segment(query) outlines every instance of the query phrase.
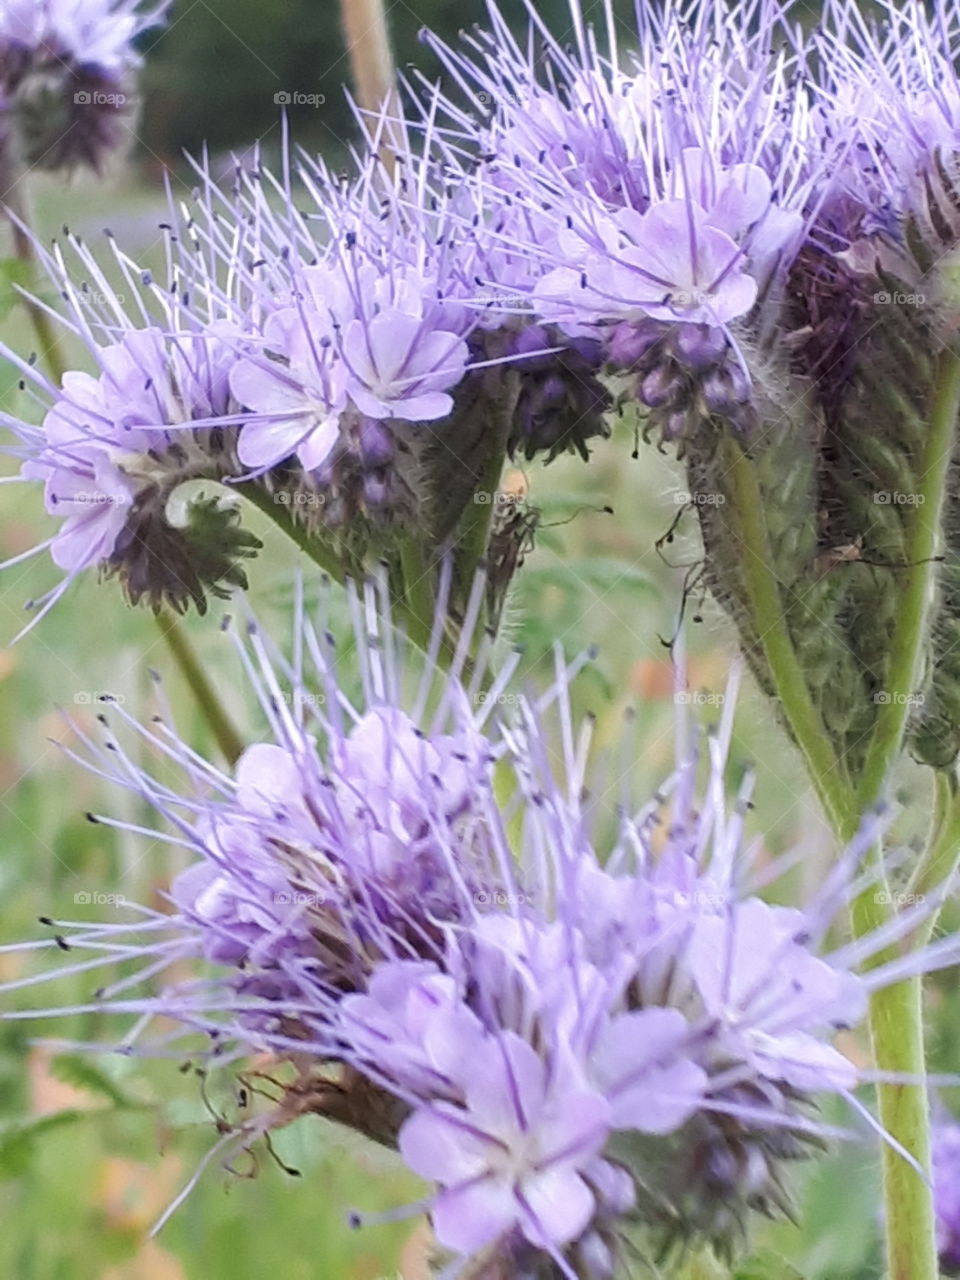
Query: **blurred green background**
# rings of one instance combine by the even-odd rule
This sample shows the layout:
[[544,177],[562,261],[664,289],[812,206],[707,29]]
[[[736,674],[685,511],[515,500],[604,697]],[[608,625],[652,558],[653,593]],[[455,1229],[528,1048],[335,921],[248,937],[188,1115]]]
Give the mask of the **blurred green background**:
[[[215,1164],[156,1241],[146,1233],[217,1137],[196,1080],[172,1062],[147,1064],[105,1056],[89,1063],[33,1042],[38,1035],[93,1040],[120,1033],[98,1016],[77,1016],[53,1024],[0,1023],[0,1274],[22,1280],[297,1280],[423,1280],[425,1234],[417,1220],[351,1233],[346,1210],[383,1208],[415,1199],[420,1190],[387,1156],[311,1118],[280,1134],[279,1154],[305,1176],[294,1180],[268,1159],[230,1175]],[[96,695],[107,691],[143,720],[159,708],[150,668],[159,669],[182,736],[204,751],[216,753],[147,613],[126,608],[116,588],[88,576],[14,649],[0,647],[0,944],[44,934],[36,917],[87,918],[123,908],[84,907],[76,896],[107,894],[153,903],[178,868],[168,848],[85,822],[88,809],[146,822],[131,798],[107,788],[66,759],[57,744],[76,745],[56,706],[95,733]],[[553,641],[572,654],[595,643],[601,653],[577,686],[578,710],[597,714],[598,804],[613,805],[601,781],[628,704],[640,707],[634,790],[642,798],[671,770],[674,715],[670,661],[664,642],[676,629],[684,578],[699,554],[693,512],[684,513],[675,542],[661,555],[654,544],[672,523],[685,493],[681,471],[651,446],[631,462],[632,434],[625,426],[598,448],[589,466],[571,458],[511,475],[543,512],[543,526],[509,605],[509,638],[524,645],[522,678],[535,684],[549,680]],[[32,194],[41,230],[52,234],[65,220],[91,244],[108,224],[128,253],[152,262],[164,209],[160,177],[171,166],[175,192],[188,189],[181,153],[208,144],[215,157],[262,137],[269,150],[279,143],[277,91],[325,95],[324,106],[293,113],[294,138],[338,161],[355,133],[342,93],[348,70],[336,4],[306,0],[180,0],[167,31],[146,36],[145,106],[133,154],[105,179],[36,180]],[[800,1227],[778,1226],[760,1234],[814,1280],[860,1280],[879,1275],[874,1150],[864,1140],[797,1178]],[[761,861],[800,841],[808,854],[781,893],[800,895],[818,879],[832,846],[792,751],[749,682],[739,707],[731,783],[752,763],[760,773],[751,836],[763,834]],[[727,627],[714,606],[694,596],[688,611],[691,686],[712,695],[699,710],[715,722],[734,650]],[[298,555],[251,512],[250,523],[267,544],[251,572],[253,605],[280,641],[288,634],[290,589]],[[225,606],[186,623],[234,718],[254,741],[265,732],[217,622]],[[400,0],[388,9],[399,61],[436,73],[416,35],[426,23],[448,36],[482,16],[482,5],[419,0],[416,10]],[[3,488],[0,557],[14,556],[50,533],[38,490]],[[22,605],[54,583],[57,570],[43,557],[0,574],[0,646],[23,625]],[[957,998],[946,983],[934,991],[938,1064],[957,1066]],[[9,413],[32,413],[10,366],[0,367],[0,401]],[[4,322],[2,338],[26,354],[34,341],[21,315]],[[0,951],[0,982],[25,975],[31,958]],[[83,1002],[100,978],[59,984],[58,999]],[[564,0],[537,6],[562,34]],[[3,998],[27,1008],[31,994]]]

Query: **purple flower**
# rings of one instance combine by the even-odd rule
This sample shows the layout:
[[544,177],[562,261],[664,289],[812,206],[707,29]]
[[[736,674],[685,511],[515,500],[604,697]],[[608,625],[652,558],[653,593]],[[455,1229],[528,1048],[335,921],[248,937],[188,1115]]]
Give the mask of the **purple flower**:
[[560,244],[567,258],[579,262],[581,267],[561,267],[547,274],[535,288],[538,305],[550,319],[572,322],[587,313],[598,321],[646,317],[657,320],[723,325],[748,313],[757,298],[758,284],[747,272],[743,252],[731,235],[711,222],[711,216],[695,202],[677,198],[651,207],[643,214],[626,209],[586,232],[561,233]]
[[63,523],[50,545],[52,559],[58,567],[70,573],[107,561],[120,540],[136,498],[136,486],[104,451],[74,445],[69,448],[69,466],[61,454],[56,462],[39,460],[26,465],[25,475],[45,479],[45,504],[50,514],[62,519]]
[[147,11],[140,8],[139,0],[7,0],[0,12],[0,88],[3,120],[25,160],[33,167],[54,170],[85,164],[98,170],[107,156],[122,145],[130,131],[125,125],[135,101],[134,73],[142,61],[133,44],[138,34],[162,21],[169,1],[163,0]]
[[444,1188],[432,1205],[432,1221],[440,1243],[460,1254],[469,1255],[518,1228],[530,1243],[550,1251],[581,1236],[596,1208],[593,1194],[581,1171],[602,1151],[609,1133],[609,1106],[598,1092],[548,1078],[544,1061],[520,1036],[508,1031],[490,1037],[472,1053],[463,1105],[458,1107],[441,1102],[414,1112],[399,1133],[400,1152],[413,1171],[440,1184]]
[[353,234],[348,248],[337,246],[325,265],[304,268],[296,302],[269,316],[264,331],[262,354],[249,354],[231,372],[231,387],[238,402],[257,415],[248,419],[240,435],[239,456],[244,464],[265,469],[295,453],[307,471],[322,467],[344,440],[344,425],[359,415],[374,421],[424,422],[448,418],[454,406],[452,390],[464,378],[470,358],[465,338],[473,324],[472,314],[462,306],[452,310],[430,301],[444,288],[435,271],[414,271],[400,259],[380,265],[364,255],[365,242]]
[[435,962],[398,960],[385,963],[374,971],[365,994],[348,996],[343,1001],[341,1017],[344,1040],[350,1044],[352,1052],[372,1070],[385,1072],[397,1085],[424,1098],[456,1097],[467,1065],[486,1038],[481,1022],[466,1005],[453,977],[441,971]]
[[960,49],[960,12],[955,0],[939,0],[934,6],[903,6],[881,0],[879,15],[865,14],[858,5],[842,1],[830,6],[817,39],[823,70],[814,87],[819,90],[822,136],[847,129],[855,122],[856,144],[840,177],[843,189],[876,216],[887,206],[898,214],[919,216],[924,232],[941,230],[942,219],[952,220],[950,200],[950,158],[960,149],[960,81],[956,59]]
[[[225,540],[222,548],[212,548],[211,575],[203,585],[196,567],[201,548],[191,543],[191,529],[178,532],[168,523],[167,500],[185,479],[220,479],[237,467],[229,442],[206,429],[231,411],[227,371],[235,358],[235,330],[223,322],[185,332],[167,332],[154,326],[122,332],[116,341],[103,345],[88,339],[100,373],[68,371],[57,389],[38,371],[9,352],[49,403],[40,428],[28,427],[6,414],[3,419],[22,440],[22,479],[44,482],[46,512],[63,523],[48,544],[55,564],[69,576],[39,604],[50,607],[77,573],[93,566],[121,576],[131,598],[165,599],[181,607],[186,596],[204,608],[205,589],[217,590],[218,576],[240,583],[231,566],[259,543],[231,529],[232,512],[209,509]],[[77,311],[87,325],[84,309]]]
[[309,319],[292,307],[272,315],[263,332],[267,358],[238,360],[230,372],[230,387],[238,403],[258,415],[246,422],[239,438],[238,457],[246,467],[267,468],[295,454],[309,471],[322,465],[337,445],[340,434],[340,416],[346,404],[346,370],[333,348],[333,324],[318,311],[312,312]]
[[105,72],[117,74],[140,61],[132,46],[138,33],[159,22],[167,5],[162,4],[144,12],[137,0],[6,0],[0,22],[0,39],[5,49],[22,51],[32,55],[42,52],[65,59],[99,67]]
[[385,307],[367,321],[354,319],[344,332],[343,358],[350,372],[352,398],[362,412],[377,418],[403,418],[413,421],[430,421],[448,416],[453,407],[453,399],[449,392],[463,377],[468,361],[468,349],[464,340],[455,333],[425,325],[423,317],[394,307]]
[[[712,775],[702,802],[692,784],[697,761],[685,751],[664,796],[622,824],[613,842],[594,840],[586,808],[580,747],[555,752],[551,716],[569,724],[567,678],[494,725],[483,719],[500,702],[471,700],[456,678],[423,666],[417,703],[399,706],[396,691],[411,686],[408,649],[386,621],[386,587],[370,585],[351,601],[365,695],[357,706],[347,697],[332,638],[304,622],[292,667],[254,627],[239,649],[269,720],[273,739],[249,747],[232,778],[207,765],[164,727],[146,735],[185,772],[188,785],[169,789],[142,771],[114,738],[95,762],[163,814],[195,860],[174,883],[170,914],[144,911],[132,925],[60,926],[90,965],[141,958],[143,987],[127,977],[84,1007],[134,1016],[140,1034],[154,1015],[174,1020],[188,1037],[203,1033],[217,1057],[269,1052],[298,1063],[298,1086],[271,1110],[231,1135],[228,1153],[310,1109],[343,1121],[398,1149],[412,1169],[436,1185],[429,1205],[438,1239],[459,1257],[490,1249],[510,1267],[551,1265],[563,1276],[614,1274],[626,1217],[658,1249],[704,1239],[724,1250],[753,1209],[774,1212],[784,1207],[783,1162],[811,1156],[830,1131],[816,1119],[816,1100],[824,1092],[847,1098],[868,1076],[831,1043],[837,1027],[860,1026],[869,993],[910,974],[956,962],[958,941],[946,938],[920,953],[873,964],[914,927],[922,906],[876,936],[830,950],[821,945],[878,826],[873,818],[813,900],[800,909],[767,905],[751,890],[742,840],[748,788],[729,812],[721,801],[729,721],[711,747]],[[160,976],[167,967],[202,958],[214,968],[208,976]],[[516,778],[516,793],[505,811],[495,785],[496,773]],[[6,991],[33,988],[50,974],[18,979]]]

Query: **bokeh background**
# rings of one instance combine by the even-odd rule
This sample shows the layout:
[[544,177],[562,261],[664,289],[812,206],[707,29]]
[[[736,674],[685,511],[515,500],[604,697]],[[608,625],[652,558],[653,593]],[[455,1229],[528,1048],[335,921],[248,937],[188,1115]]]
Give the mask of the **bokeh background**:
[[[345,1222],[348,1208],[375,1210],[415,1199],[420,1190],[388,1156],[310,1118],[278,1136],[278,1152],[304,1175],[294,1180],[267,1158],[228,1172],[215,1165],[156,1241],[147,1232],[217,1137],[197,1079],[173,1062],[147,1064],[111,1056],[89,1059],[37,1042],[38,1036],[91,1041],[120,1034],[97,1014],[48,1023],[0,1022],[0,1274],[22,1280],[388,1280],[423,1280],[426,1234],[417,1219],[351,1233]],[[124,910],[103,898],[158,902],[178,866],[166,847],[86,822],[90,809],[140,823],[150,816],[67,759],[62,748],[77,745],[65,715],[94,733],[103,692],[145,720],[167,699],[184,738],[216,754],[147,612],[127,609],[115,587],[86,578],[19,645],[0,649],[0,945],[44,934],[37,916],[82,919]],[[685,508],[671,546],[655,545],[684,507],[683,474],[651,445],[633,457],[633,431],[623,423],[587,465],[571,458],[511,475],[542,513],[541,527],[509,607],[510,639],[525,646],[521,678],[535,685],[549,679],[554,641],[571,653],[596,643],[600,654],[578,685],[578,707],[597,715],[598,805],[608,804],[603,759],[616,742],[626,707],[639,708],[632,788],[642,798],[671,770],[675,700],[666,640],[675,635],[685,583],[697,576],[696,516]],[[64,222],[94,245],[108,225],[126,250],[146,264],[157,261],[165,173],[175,195],[188,193],[192,176],[183,154],[203,151],[224,175],[258,138],[268,156],[280,149],[280,93],[315,95],[324,101],[291,112],[292,136],[307,149],[344,163],[357,132],[343,93],[350,69],[336,3],[325,0],[177,0],[167,30],[145,36],[144,108],[127,160],[102,179],[78,178],[67,188],[39,177],[31,186],[38,226],[52,236]],[[800,1226],[774,1227],[760,1235],[814,1280],[860,1280],[879,1275],[874,1150],[863,1135],[797,1183]],[[792,750],[748,681],[738,711],[730,784],[749,766],[758,769],[757,807],[750,825],[763,861],[800,842],[805,856],[778,893],[788,898],[816,881],[832,847]],[[687,605],[690,682],[706,725],[719,717],[734,647],[722,616],[694,590]],[[387,8],[398,61],[435,77],[440,70],[417,37],[426,24],[450,39],[483,16],[480,0],[397,0]],[[287,634],[296,553],[250,513],[250,523],[267,543],[251,572],[251,603],[279,640]],[[254,741],[265,732],[216,621],[227,607],[214,607],[210,618],[187,625],[234,718]],[[16,555],[50,533],[36,489],[1,489],[0,558]],[[0,647],[23,625],[23,603],[52,585],[57,571],[44,557],[0,574]],[[956,1070],[959,1009],[949,982],[934,988],[936,1064]],[[11,367],[0,363],[0,401],[9,412],[31,413]],[[3,339],[25,353],[33,341],[21,315],[10,314],[0,324]],[[36,961],[0,948],[0,981],[23,977]],[[546,0],[536,8],[561,36],[567,28],[565,0]],[[59,998],[82,1003],[100,979],[60,983]],[[211,1086],[211,1103],[229,1117],[234,1103],[228,1083]],[[29,1008],[30,991],[3,996],[5,1007]],[[520,27],[522,5],[503,6]],[[164,676],[161,696],[150,670]]]

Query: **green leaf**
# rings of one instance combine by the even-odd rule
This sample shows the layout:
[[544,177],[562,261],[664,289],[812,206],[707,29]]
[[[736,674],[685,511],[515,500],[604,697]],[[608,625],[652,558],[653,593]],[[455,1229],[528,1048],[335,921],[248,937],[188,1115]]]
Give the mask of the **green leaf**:
[[82,1091],[93,1094],[111,1101],[116,1107],[126,1109],[134,1108],[140,1105],[125,1094],[109,1076],[87,1059],[73,1055],[60,1055],[51,1062],[51,1074],[60,1081]]
[[733,1274],[733,1280],[803,1280],[801,1274],[781,1256],[769,1250],[760,1250],[738,1265]]
[[20,296],[16,291],[15,286],[27,287],[30,273],[27,265],[18,258],[2,258],[0,262],[0,321],[6,318],[20,300]]
[[27,1121],[17,1122],[5,1128],[0,1135],[0,1177],[19,1177],[27,1170],[37,1139],[48,1132],[71,1125],[77,1121],[89,1117],[90,1112],[78,1109],[68,1109]]

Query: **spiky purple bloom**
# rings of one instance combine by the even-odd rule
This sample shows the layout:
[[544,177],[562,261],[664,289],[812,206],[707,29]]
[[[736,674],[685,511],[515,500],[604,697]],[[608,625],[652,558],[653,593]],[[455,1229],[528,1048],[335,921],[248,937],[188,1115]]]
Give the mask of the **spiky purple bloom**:
[[[528,276],[517,280],[539,317],[571,335],[588,335],[603,346],[608,371],[629,374],[631,391],[666,438],[685,438],[705,419],[724,420],[741,432],[753,426],[750,367],[743,350],[761,326],[757,318],[768,299],[782,295],[786,276],[835,180],[851,130],[825,138],[798,83],[812,75],[803,39],[793,31],[778,0],[758,0],[706,9],[677,2],[639,11],[639,52],[619,57],[616,21],[608,6],[603,34],[610,51],[604,55],[576,0],[570,2],[574,47],[559,44],[531,9],[531,39],[521,44],[510,38],[501,15],[493,9],[490,32],[473,37],[466,53],[433,44],[463,89],[490,114],[478,130],[478,161],[491,204],[509,209],[506,234],[531,260]],[[459,100],[447,106],[452,149],[469,150],[472,136]]]
[[960,78],[957,59],[960,52],[960,9],[955,0],[939,0],[932,6],[901,6],[884,0],[869,14],[847,0],[833,0],[826,7],[816,46],[822,60],[819,88],[824,132],[846,119],[857,121],[858,143],[842,181],[853,196],[877,213],[885,206],[898,215],[918,216],[927,232],[956,214],[948,197],[954,184],[953,161],[960,147]]
[[204,611],[208,594],[222,595],[246,581],[240,564],[260,544],[239,527],[236,506],[211,487],[193,494],[178,523],[168,508],[169,499],[184,481],[218,482],[241,471],[235,444],[237,407],[230,394],[229,372],[237,358],[244,312],[225,294],[217,294],[194,264],[189,281],[197,287],[197,301],[183,285],[183,250],[170,238],[171,287],[164,290],[110,241],[115,263],[123,273],[127,291],[122,297],[109,285],[93,253],[68,234],[65,249],[57,245],[44,261],[60,288],[67,316],[63,322],[86,347],[95,372],[69,370],[57,387],[38,366],[4,347],[3,355],[22,371],[24,389],[35,402],[39,426],[6,412],[0,419],[20,441],[6,450],[22,460],[20,481],[43,482],[46,511],[61,522],[53,536],[27,555],[48,548],[65,579],[32,607],[46,611],[79,573],[92,569],[119,579],[132,602],[145,598],[154,608],[166,603],[181,611],[189,602]]
[[283,182],[261,167],[238,171],[232,190],[221,190],[199,165],[200,187],[187,214],[173,207],[165,230],[168,264],[163,284],[111,242],[112,256],[126,283],[120,298],[95,254],[68,235],[66,248],[38,249],[63,301],[63,323],[87,346],[93,371],[70,370],[56,388],[33,363],[5,350],[39,401],[40,426],[9,413],[1,419],[19,437],[23,479],[44,481],[49,514],[66,518],[50,544],[55,562],[71,576],[91,568],[121,576],[132,598],[184,607],[242,583],[237,560],[254,547],[233,509],[210,497],[197,534],[204,557],[181,555],[183,536],[168,519],[166,500],[184,479],[236,485],[313,536],[354,575],[412,529],[431,549],[449,546],[478,486],[507,452],[552,457],[568,448],[588,457],[587,440],[604,433],[610,393],[598,380],[599,344],[534,324],[515,280],[530,264],[505,246],[499,214],[487,221],[482,189],[448,182],[432,160],[430,141],[402,156],[402,181],[390,183],[375,156],[362,156],[350,181],[332,174],[319,162],[285,167]]
[[[188,786],[169,789],[143,771],[113,735],[97,765],[161,812],[196,861],[173,884],[169,914],[140,909],[134,924],[57,925],[63,945],[85,955],[76,972],[139,958],[143,987],[129,974],[77,1007],[132,1016],[126,1051],[204,1053],[221,1064],[267,1051],[298,1066],[285,1099],[221,1139],[228,1153],[308,1110],[333,1116],[396,1148],[412,1169],[437,1186],[429,1205],[438,1241],[462,1259],[491,1249],[510,1276],[545,1267],[551,1276],[612,1277],[624,1228],[631,1223],[652,1255],[702,1238],[733,1249],[752,1211],[773,1213],[787,1206],[786,1165],[813,1152],[830,1132],[815,1118],[818,1095],[836,1093],[863,1112],[852,1091],[868,1076],[831,1044],[835,1028],[859,1026],[869,993],[910,973],[955,962],[956,939],[862,972],[861,967],[915,926],[923,906],[860,943],[830,947],[825,934],[858,877],[854,847],[804,909],[771,906],[758,898],[742,843],[748,784],[728,812],[722,790],[733,703],[710,746],[711,780],[702,801],[695,792],[695,757],[683,749],[676,777],[650,807],[622,817],[614,842],[595,842],[583,798],[588,737],[569,734],[568,671],[544,696],[498,724],[486,723],[511,673],[507,667],[481,699],[485,649],[468,687],[459,681],[465,646],[448,675],[426,666],[411,702],[405,644],[389,626],[384,592],[373,585],[352,596],[363,696],[351,701],[332,637],[301,619],[296,661],[291,667],[255,629],[237,644],[270,723],[273,740],[249,747],[232,778],[201,760],[164,727],[142,731],[118,708],[119,719],[183,768]],[[155,1045],[140,1040],[153,1017],[169,1018],[182,1029]],[[563,730],[560,772],[548,721],[556,705]],[[8,983],[7,994],[45,982],[50,973]],[[192,959],[214,966],[184,979],[182,966]],[[497,797],[509,778],[512,800]]]
[[54,170],[85,165],[98,170],[109,154],[121,146],[130,131],[126,121],[132,114],[136,90],[134,74],[141,60],[134,43],[139,34],[163,20],[168,0],[143,10],[139,0],[6,0],[0,11],[0,87],[3,93],[3,117],[17,160],[39,168]]

